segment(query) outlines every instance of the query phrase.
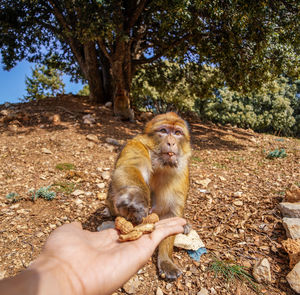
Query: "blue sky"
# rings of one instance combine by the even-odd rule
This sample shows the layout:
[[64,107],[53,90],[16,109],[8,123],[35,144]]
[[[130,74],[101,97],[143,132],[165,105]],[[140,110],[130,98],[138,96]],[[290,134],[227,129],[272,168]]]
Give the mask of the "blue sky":
[[[0,83],[1,87],[0,94],[0,104],[7,102],[15,103],[20,102],[19,99],[23,97],[26,93],[25,86],[25,76],[31,76],[31,70],[34,66],[34,64],[24,61],[22,61],[15,67],[9,71],[4,71],[2,63],[0,66]],[[70,83],[68,75],[63,78],[65,85],[65,93],[71,92],[75,94],[83,87],[81,84]]]

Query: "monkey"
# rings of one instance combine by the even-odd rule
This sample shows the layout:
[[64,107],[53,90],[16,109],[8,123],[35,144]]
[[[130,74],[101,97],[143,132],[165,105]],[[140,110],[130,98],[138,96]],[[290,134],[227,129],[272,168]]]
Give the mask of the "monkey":
[[[107,201],[107,205],[110,211],[113,216],[122,216],[136,224],[141,223],[142,219],[150,213],[154,212],[162,219],[178,216],[182,218],[189,185],[189,172],[188,163],[191,153],[189,129],[186,122],[174,112],[157,115],[150,121],[146,125],[143,133],[128,141],[118,157],[112,177],[108,192]],[[161,242],[158,249],[158,258],[157,263],[159,275],[167,280],[176,280],[182,273],[178,266],[172,261],[172,255],[175,236],[171,236]],[[189,226],[186,226],[185,233],[189,233]]]
[[123,120],[128,120],[132,122],[134,121],[134,113],[132,109],[130,107],[130,102],[128,94],[128,92],[124,89],[117,88],[117,89],[114,95],[114,112],[115,116],[119,117]]

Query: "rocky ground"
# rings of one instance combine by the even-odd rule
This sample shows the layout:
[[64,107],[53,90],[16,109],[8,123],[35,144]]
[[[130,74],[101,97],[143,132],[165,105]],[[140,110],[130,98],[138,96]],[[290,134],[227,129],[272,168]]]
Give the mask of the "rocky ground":
[[[165,282],[158,278],[155,262],[156,256],[134,277],[130,288],[120,289],[115,294],[124,294],[132,292],[136,294],[198,294],[202,288],[203,294],[256,294],[247,283],[233,279],[228,281],[214,273],[211,267],[213,259],[245,266],[251,272],[254,264],[262,258],[267,258],[271,266],[272,283],[260,285],[260,293],[273,295],[294,294],[285,278],[290,268],[288,257],[282,246],[282,241],[287,239],[278,205],[282,200],[288,187],[292,184],[300,185],[300,140],[256,133],[251,130],[205,124],[193,118],[187,118],[191,129],[193,153],[190,164],[190,190],[185,212],[185,216],[194,229],[198,232],[208,251],[199,262],[193,261],[184,250],[176,249],[173,257],[183,270],[183,276],[174,283]],[[39,253],[43,244],[49,235],[56,227],[75,220],[82,222],[85,228],[95,231],[99,223],[109,219],[103,217],[104,201],[114,163],[120,149],[113,141],[123,142],[137,134],[142,130],[144,123],[139,121],[132,123],[118,121],[113,117],[111,109],[92,104],[87,100],[73,96],[65,96],[57,98],[50,98],[38,103],[31,103],[12,105],[0,105],[0,225],[0,278],[12,276],[26,267]],[[32,195],[42,187],[51,186],[50,190],[56,192],[56,196],[52,201],[41,198],[32,201]],[[287,156],[283,158],[267,159],[268,152],[284,149]]]

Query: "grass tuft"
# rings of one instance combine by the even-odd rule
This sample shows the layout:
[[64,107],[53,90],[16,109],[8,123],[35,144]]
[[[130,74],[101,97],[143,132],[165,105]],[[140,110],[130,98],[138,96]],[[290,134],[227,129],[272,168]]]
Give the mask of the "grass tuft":
[[49,187],[42,187],[37,190],[30,190],[30,193],[33,193],[31,197],[34,202],[38,197],[43,198],[47,200],[53,200],[55,198],[56,194],[54,191],[51,191],[49,190],[51,186],[47,186]]
[[247,283],[252,290],[259,294],[261,294],[259,286],[255,281],[252,275],[248,272],[246,268],[231,261],[225,261],[214,258],[213,261],[210,266],[211,269],[214,273],[216,278],[220,276],[223,277],[226,281],[239,280]]
[[75,168],[76,168],[74,164],[68,163],[58,163],[55,168],[62,171],[63,170],[75,170]]

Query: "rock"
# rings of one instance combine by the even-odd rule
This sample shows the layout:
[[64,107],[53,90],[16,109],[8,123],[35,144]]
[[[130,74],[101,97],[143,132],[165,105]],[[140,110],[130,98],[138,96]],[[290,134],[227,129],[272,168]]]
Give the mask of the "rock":
[[289,265],[290,269],[292,269],[300,260],[300,239],[288,239],[284,241],[282,241],[283,249],[288,253],[290,262]]
[[194,181],[196,182],[196,184],[200,185],[204,188],[207,188],[209,184],[211,181],[211,179],[207,178],[202,180],[198,180]]
[[296,239],[300,238],[300,218],[290,218],[284,217],[283,220],[283,225],[286,231],[286,233],[288,238]]
[[86,114],[88,115],[85,115],[82,117],[83,121],[84,124],[88,124],[90,125],[95,123],[96,121],[94,117],[90,114]]
[[105,193],[97,193],[97,199],[101,201],[106,200],[107,196],[107,194]]
[[112,228],[115,228],[115,224],[114,221],[108,221],[104,222],[100,225],[97,227],[97,231],[100,231]]
[[45,154],[52,154],[52,153],[49,149],[45,148],[42,148],[41,151]]
[[59,125],[61,122],[60,115],[59,114],[55,114],[49,119],[52,121],[53,125]]
[[298,262],[292,270],[287,276],[286,278],[290,285],[292,289],[296,292],[300,294],[300,262]]
[[209,291],[205,288],[201,288],[201,290],[196,294],[199,295],[208,295],[209,293]]
[[107,171],[105,171],[101,173],[101,177],[105,180],[111,179],[110,178],[110,173]]
[[241,197],[243,193],[239,191],[235,192],[233,194],[234,197]]
[[0,270],[0,280],[4,279],[6,275],[6,271],[1,269]]
[[111,138],[110,139],[109,137],[105,139],[106,142],[113,145],[120,146],[121,146],[121,144],[118,140]]
[[99,189],[103,189],[105,187],[105,183],[97,183],[96,185]]
[[175,238],[174,245],[175,246],[179,248],[181,248],[189,250],[193,250],[195,251],[199,249],[200,248],[205,247],[204,243],[203,243],[198,234],[195,230],[192,229],[189,234],[185,235],[186,234],[177,234]]
[[286,191],[285,200],[287,202],[295,203],[296,202],[300,202],[300,187],[294,184],[292,184],[290,188]]
[[73,192],[72,193],[73,197],[74,196],[84,195],[86,193],[83,191],[78,189]]
[[267,283],[271,283],[271,274],[270,265],[268,259],[264,258],[263,258],[254,265],[253,270],[253,276],[258,283],[262,283],[263,282]]
[[137,293],[138,289],[138,288],[140,284],[141,283],[136,275],[132,277],[128,282],[123,285],[123,288],[125,292],[129,294],[133,294]]
[[112,103],[113,102],[109,101],[105,103],[105,107],[110,108],[112,107]]
[[86,137],[87,140],[97,143],[99,142],[98,139],[98,137],[96,135],[92,134],[88,134]]
[[300,218],[300,202],[298,203],[293,203],[283,202],[279,204],[279,208],[283,216],[285,217]]
[[36,237],[40,238],[41,237],[45,234],[42,232],[38,232],[37,234],[36,232]]
[[156,294],[157,295],[164,295],[164,294],[160,287],[157,287]]
[[236,200],[238,201],[234,201],[233,204],[237,206],[243,206],[243,201]]

